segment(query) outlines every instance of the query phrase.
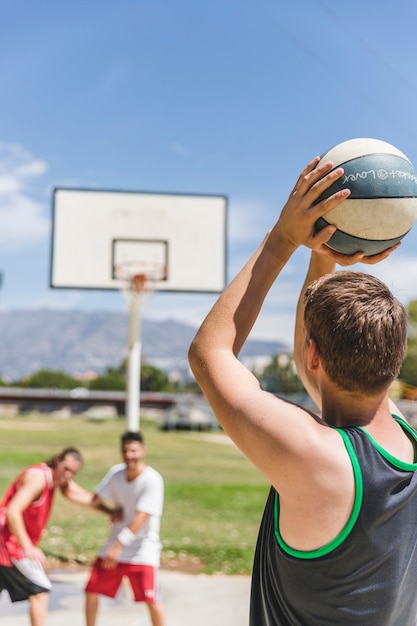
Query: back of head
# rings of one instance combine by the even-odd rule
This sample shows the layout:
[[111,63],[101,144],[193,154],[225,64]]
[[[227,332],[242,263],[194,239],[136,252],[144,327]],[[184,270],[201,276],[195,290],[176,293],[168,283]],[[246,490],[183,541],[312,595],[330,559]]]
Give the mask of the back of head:
[[341,271],[320,278],[309,286],[305,295],[305,307],[304,320],[307,337],[315,340],[324,369],[330,379],[341,389],[363,394],[375,395],[387,389],[399,372],[406,353],[407,339],[407,314],[405,308],[393,295],[386,285],[378,279],[365,273],[352,271]]

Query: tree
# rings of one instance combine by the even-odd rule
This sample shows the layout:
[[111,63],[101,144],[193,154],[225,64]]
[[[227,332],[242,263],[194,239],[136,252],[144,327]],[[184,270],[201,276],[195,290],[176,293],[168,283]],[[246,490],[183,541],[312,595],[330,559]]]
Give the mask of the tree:
[[[41,369],[34,373],[15,383],[17,386],[29,388],[40,388],[47,389],[51,388],[62,389],[73,389],[80,386],[80,381],[61,371],[56,371],[45,369]],[[125,359],[118,367],[108,367],[104,373],[100,375],[95,379],[89,382],[88,388],[92,390],[113,391],[125,391],[127,385],[126,381],[127,375],[127,363]],[[157,367],[146,364],[142,364],[141,371],[141,391],[170,391],[171,385],[168,375]],[[0,378],[0,385],[5,384]]]
[[289,394],[304,391],[304,387],[296,371],[295,365],[292,356],[285,354],[273,356],[271,363],[265,367],[259,376],[262,385],[264,389],[273,393],[280,393]]
[[89,388],[92,390],[111,391],[125,391],[126,387],[126,376],[116,371],[115,369],[109,368],[106,372],[90,382]]
[[29,388],[42,388],[46,389],[50,388],[67,389],[72,389],[79,386],[79,381],[62,371],[54,371],[46,369],[42,369],[26,377],[17,383],[19,386]]
[[401,381],[402,381],[409,385],[417,386],[417,300],[413,300],[407,305],[408,321],[407,355],[402,366],[399,377]]
[[151,365],[143,364],[141,368],[141,391],[168,391],[170,387],[170,382],[168,377],[166,373],[156,367]]
[[[105,372],[90,383],[90,389],[95,390],[104,390],[125,391],[126,387],[127,365],[125,360],[117,367],[109,367]],[[141,391],[165,391],[169,390],[170,384],[168,376],[160,369],[152,365],[142,364],[141,369]]]

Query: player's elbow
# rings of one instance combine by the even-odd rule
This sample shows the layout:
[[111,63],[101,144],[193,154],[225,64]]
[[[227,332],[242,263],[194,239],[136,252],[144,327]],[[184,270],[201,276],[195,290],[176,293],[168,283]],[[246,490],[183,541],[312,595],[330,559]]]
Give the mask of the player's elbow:
[[213,372],[216,370],[217,360],[217,351],[213,349],[211,345],[207,345],[206,341],[197,334],[190,346],[188,356],[190,367],[197,383],[203,391],[211,380]]
[[190,366],[192,372],[197,382],[199,382],[203,375],[204,369],[205,371],[203,356],[203,352],[201,349],[197,336],[192,342],[189,348],[188,355],[188,359]]

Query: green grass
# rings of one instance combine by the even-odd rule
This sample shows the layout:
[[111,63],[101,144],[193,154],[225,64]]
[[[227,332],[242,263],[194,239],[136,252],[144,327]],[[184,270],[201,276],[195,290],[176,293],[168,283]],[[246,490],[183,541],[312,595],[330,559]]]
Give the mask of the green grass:
[[[165,485],[165,504],[161,530],[163,548],[162,563],[172,567],[186,567],[208,573],[250,574],[257,533],[269,485],[234,446],[211,442],[202,433],[172,432],[160,432],[154,422],[142,418],[141,429],[144,434],[147,451],[146,461],[163,474]],[[120,434],[125,430],[125,419],[92,421],[76,417],[65,419],[41,416],[11,418],[0,418],[0,494],[22,468],[45,459],[69,445],[80,447],[86,462],[76,479],[83,487],[93,489],[111,465],[120,462],[119,447]],[[47,555],[62,560],[90,563],[108,534],[109,526],[105,516],[89,509],[70,503],[58,493],[48,528],[40,544]]]

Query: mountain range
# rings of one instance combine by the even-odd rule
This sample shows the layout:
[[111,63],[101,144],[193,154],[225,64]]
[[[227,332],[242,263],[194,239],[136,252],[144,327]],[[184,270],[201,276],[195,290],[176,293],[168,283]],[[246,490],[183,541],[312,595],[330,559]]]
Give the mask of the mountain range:
[[[67,311],[47,309],[4,310],[0,314],[0,377],[7,381],[16,381],[42,368],[63,371],[73,375],[89,372],[102,373],[108,366],[117,367],[128,354],[128,313],[71,310]],[[170,373],[174,372],[183,379],[189,377],[187,354],[189,345],[197,329],[174,319],[159,321],[142,318],[141,325],[142,358],[144,362],[154,365]],[[241,359],[253,359],[272,356],[289,348],[282,343],[257,340],[248,340],[241,353]]]

